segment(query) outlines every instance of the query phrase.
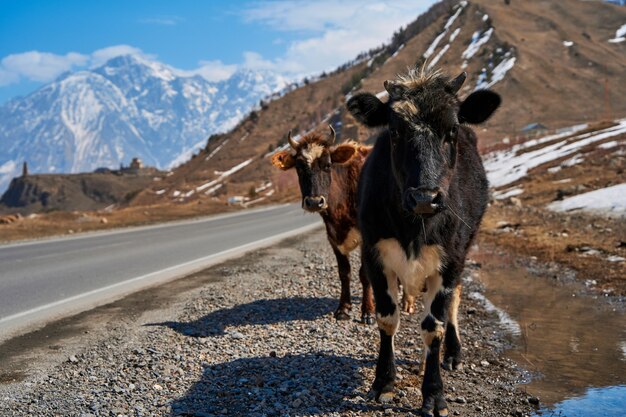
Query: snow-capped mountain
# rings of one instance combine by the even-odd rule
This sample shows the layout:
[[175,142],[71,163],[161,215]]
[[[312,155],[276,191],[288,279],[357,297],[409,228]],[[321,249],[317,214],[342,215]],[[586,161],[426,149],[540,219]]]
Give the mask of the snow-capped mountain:
[[182,76],[168,66],[133,55],[114,57],[98,68],[63,75],[53,82],[22,98],[13,99],[0,108],[0,193],[5,189],[11,178],[19,174],[22,162],[27,161],[31,173],[70,173],[91,171],[99,167],[119,167],[120,163],[128,163],[132,157],[139,157],[148,165],[164,168],[184,161],[196,150],[204,145],[208,136],[213,133],[230,129],[262,98],[285,87],[288,82],[279,75],[267,71],[238,70],[229,79],[219,82],[210,82],[199,76]]

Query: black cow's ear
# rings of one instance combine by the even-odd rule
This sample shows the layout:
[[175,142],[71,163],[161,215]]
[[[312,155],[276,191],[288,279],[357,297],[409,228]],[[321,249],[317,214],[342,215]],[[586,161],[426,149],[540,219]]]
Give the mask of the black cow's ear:
[[388,110],[386,104],[382,102],[374,95],[370,93],[360,93],[350,99],[347,104],[347,108],[357,121],[369,127],[375,127],[384,125],[388,123]]
[[489,90],[478,90],[469,95],[461,104],[458,116],[460,123],[479,124],[485,122],[496,110],[500,106],[501,100],[500,96],[496,93]]

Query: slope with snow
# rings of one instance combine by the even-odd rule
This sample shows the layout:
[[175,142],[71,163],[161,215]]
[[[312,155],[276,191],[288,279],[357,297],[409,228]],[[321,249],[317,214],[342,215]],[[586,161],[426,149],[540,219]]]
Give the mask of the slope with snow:
[[165,65],[132,55],[114,57],[99,68],[61,75],[57,80],[24,97],[12,100],[0,108],[0,192],[4,190],[11,178],[18,174],[23,161],[27,161],[31,173],[71,173],[91,171],[99,167],[115,168],[135,157],[139,157],[148,165],[165,168],[184,162],[196,151],[205,145],[207,137],[212,133],[226,131],[233,127],[263,98],[284,88],[288,82],[282,77],[270,72],[243,70],[237,72],[227,80],[215,83],[198,76],[182,76]]
[[[531,141],[515,146],[509,150],[496,152],[486,155],[484,163],[491,186],[497,188],[510,184],[524,177],[532,169],[546,163],[569,156],[575,156],[580,149],[596,142],[626,133],[626,119],[617,120],[617,124],[608,128],[579,135],[575,135],[576,132],[585,129],[586,125],[575,126],[561,133],[544,137],[538,140]],[[527,150],[540,144],[554,141],[560,138],[564,139],[533,150]]]

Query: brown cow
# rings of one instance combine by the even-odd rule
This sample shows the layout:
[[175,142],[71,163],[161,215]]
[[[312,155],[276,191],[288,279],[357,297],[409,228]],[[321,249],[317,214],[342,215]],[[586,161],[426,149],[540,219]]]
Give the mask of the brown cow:
[[[331,125],[329,137],[316,132],[308,133],[298,142],[292,139],[290,131],[288,138],[292,149],[278,152],[272,158],[272,164],[285,171],[295,167],[298,175],[302,199],[302,206],[306,211],[319,213],[324,221],[328,238],[337,260],[339,276],[341,281],[341,293],[339,305],[334,315],[337,320],[350,320],[351,301],[350,284],[351,268],[348,254],[360,246],[361,238],[357,225],[356,208],[356,194],[359,176],[364,162],[371,148],[354,142],[350,142],[334,145],[335,133]],[[371,286],[361,266],[359,275],[363,290],[361,313],[361,321],[368,324],[374,324],[374,306]]]

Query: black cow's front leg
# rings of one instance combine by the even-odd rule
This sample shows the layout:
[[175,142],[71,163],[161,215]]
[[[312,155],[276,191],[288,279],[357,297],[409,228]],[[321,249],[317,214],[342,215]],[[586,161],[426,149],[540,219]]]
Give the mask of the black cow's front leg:
[[441,276],[427,278],[427,292],[424,299],[425,310],[424,317],[421,324],[422,336],[425,346],[424,377],[422,387],[423,404],[422,409],[422,415],[430,417],[436,413],[441,417],[448,416],[447,404],[444,398],[443,385],[440,369],[440,354],[444,336],[445,322],[447,315],[447,311],[452,295],[452,291],[443,287]]
[[398,287],[396,275],[392,273],[385,274],[381,265],[372,253],[364,248],[362,258],[367,275],[372,285],[376,306],[376,318],[380,334],[380,347],[376,370],[376,375],[370,391],[369,396],[383,403],[390,402],[393,398],[393,393],[396,375],[396,370],[394,360],[394,337],[399,325],[400,315],[398,305]]
[[452,293],[448,313],[448,321],[445,334],[445,348],[444,359],[442,365],[446,370],[458,370],[462,369],[462,354],[458,323],[458,312],[461,296],[461,284],[458,284]]
[[374,304],[372,287],[370,282],[367,277],[364,265],[362,264],[359,271],[359,277],[362,285],[363,293],[361,311],[361,321],[365,324],[374,324]]
[[350,320],[350,312],[352,307],[351,302],[351,293],[350,289],[351,269],[350,263],[348,257],[340,252],[337,248],[333,246],[333,250],[337,260],[339,277],[341,282],[341,292],[339,305],[333,316],[338,320]]

